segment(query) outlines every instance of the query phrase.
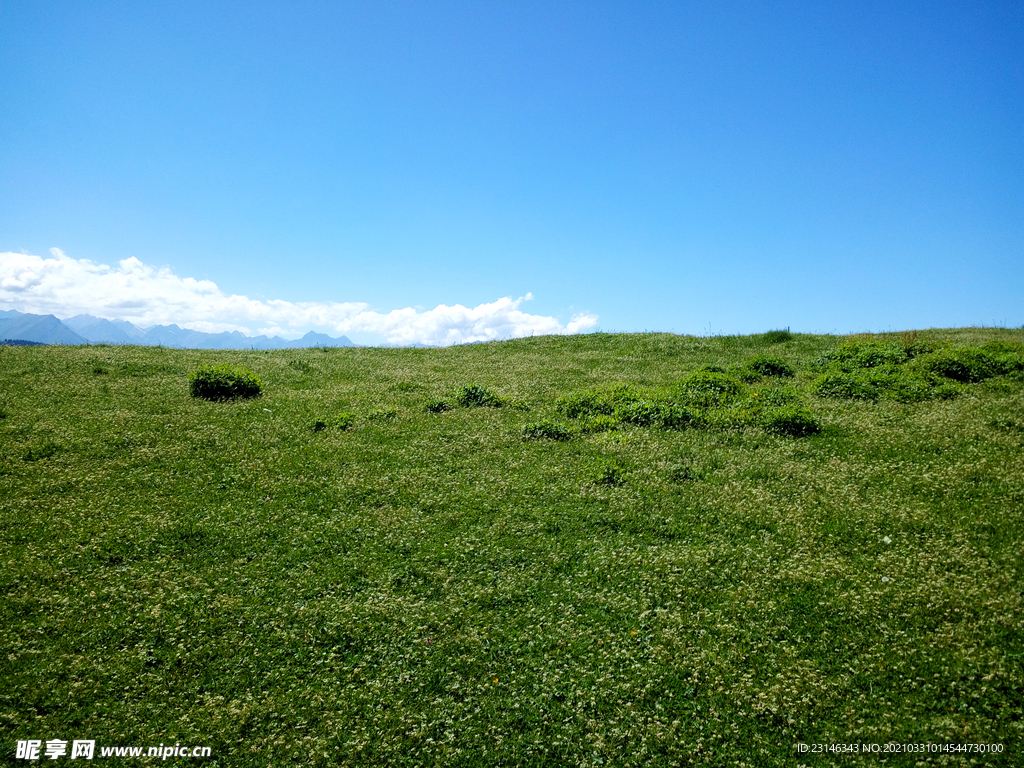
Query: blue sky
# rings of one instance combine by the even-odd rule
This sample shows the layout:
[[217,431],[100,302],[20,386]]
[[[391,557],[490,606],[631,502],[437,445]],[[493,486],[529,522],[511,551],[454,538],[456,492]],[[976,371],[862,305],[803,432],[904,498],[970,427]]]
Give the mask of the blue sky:
[[[840,333],[1024,322],[1024,4],[1005,3],[649,2],[239,2],[65,3],[13,0],[0,6],[0,309],[126,316],[118,308],[148,304],[129,318],[220,329],[347,332],[356,342],[473,340],[472,333],[443,331],[455,305],[475,312],[484,336],[575,330],[753,333],[773,328]],[[229,296],[248,299],[263,315],[230,318]],[[123,292],[104,304],[95,293]]]

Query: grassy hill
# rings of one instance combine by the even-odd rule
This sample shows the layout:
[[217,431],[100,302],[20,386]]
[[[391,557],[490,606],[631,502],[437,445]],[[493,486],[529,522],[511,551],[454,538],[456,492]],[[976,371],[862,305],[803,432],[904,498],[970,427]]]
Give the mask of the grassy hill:
[[[1024,330],[960,329],[854,338],[786,334],[701,338],[657,334],[548,337],[442,349],[329,349],[235,352],[128,347],[0,347],[0,731],[5,761],[22,739],[95,739],[101,745],[209,745],[212,757],[169,762],[213,766],[870,765],[879,759],[798,752],[797,743],[922,744],[930,751],[890,756],[889,765],[1011,765],[1024,759]],[[205,364],[247,366],[263,380],[262,398],[219,402],[190,397],[187,375]],[[933,751],[946,743],[1004,745],[998,754]]]

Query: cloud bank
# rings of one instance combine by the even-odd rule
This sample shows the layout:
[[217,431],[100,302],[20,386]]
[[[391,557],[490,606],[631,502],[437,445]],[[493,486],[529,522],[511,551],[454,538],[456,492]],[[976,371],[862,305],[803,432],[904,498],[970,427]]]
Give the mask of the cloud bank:
[[15,253],[0,253],[0,307],[65,318],[84,313],[111,320],[125,319],[140,327],[171,324],[204,332],[239,331],[247,335],[278,335],[293,339],[312,329],[343,334],[356,332],[379,334],[392,344],[447,345],[537,335],[578,333],[596,326],[598,316],[585,313],[576,315],[564,326],[554,317],[527,314],[519,309],[520,304],[533,298],[531,294],[515,299],[506,297],[472,308],[442,305],[426,312],[408,308],[379,313],[363,303],[265,301],[223,292],[214,282],[175,275],[168,267],[152,268],[134,257],[119,261],[118,267],[70,258],[58,249],[51,249],[51,258]]

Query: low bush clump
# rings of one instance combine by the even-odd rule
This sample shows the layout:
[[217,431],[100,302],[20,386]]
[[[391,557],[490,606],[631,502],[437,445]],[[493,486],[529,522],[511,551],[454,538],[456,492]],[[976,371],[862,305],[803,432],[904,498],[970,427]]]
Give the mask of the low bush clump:
[[502,399],[489,389],[480,385],[474,384],[462,386],[456,395],[455,399],[458,404],[465,407],[501,407],[503,403]]
[[822,397],[874,400],[884,398],[908,403],[940,398],[947,399],[959,395],[963,384],[971,384],[1002,375],[1013,375],[1024,370],[1024,352],[1015,345],[992,343],[982,347],[941,348],[914,340],[903,345],[885,342],[848,342],[819,356],[810,366],[823,374],[812,384],[812,391]]
[[28,447],[22,456],[22,460],[26,462],[33,462],[48,458],[54,455],[60,451],[60,447],[52,440],[47,440],[42,442]]
[[787,378],[795,376],[795,370],[784,361],[779,358],[766,355],[760,355],[751,359],[744,364],[744,374],[753,379],[761,377]]
[[673,399],[682,404],[704,408],[722,407],[736,401],[743,392],[742,384],[731,376],[720,370],[703,369],[694,372],[680,381],[672,390]]
[[662,413],[665,408],[662,404],[645,400],[641,400],[624,404],[617,409],[615,414],[621,422],[641,426],[660,425]]
[[962,388],[957,383],[942,379],[936,376],[918,375],[914,371],[904,368],[887,371],[881,371],[874,377],[885,397],[899,402],[912,403],[935,399],[948,399],[959,395]]
[[777,409],[771,409],[762,413],[760,420],[762,428],[771,433],[794,437],[801,437],[816,434],[821,431],[821,426],[811,412],[804,406],[797,404],[790,404]]
[[640,400],[623,404],[617,409],[615,414],[619,421],[640,426],[657,426],[669,429],[683,429],[695,423],[697,419],[695,415],[685,407],[669,403],[647,400]]
[[772,330],[764,333],[762,337],[764,342],[768,344],[776,344],[790,341],[794,336],[788,329]]
[[812,391],[820,397],[828,397],[842,399],[853,399],[876,400],[880,397],[879,388],[866,380],[848,373],[829,373],[821,376],[812,384]]
[[882,398],[908,403],[936,399],[946,399],[957,396],[960,390],[957,385],[921,370],[909,370],[905,367],[887,366],[882,368],[850,372],[833,372],[822,375],[812,385],[812,392],[818,396],[842,399],[856,399],[876,401]]
[[547,439],[559,441],[566,441],[572,439],[574,432],[570,426],[562,423],[551,420],[544,420],[525,424],[522,428],[522,435],[524,439]]
[[249,369],[225,365],[202,367],[188,376],[191,396],[213,401],[222,401],[243,398],[254,398],[262,396],[262,383],[259,377]]
[[555,404],[557,410],[570,418],[603,415],[610,416],[615,414],[617,409],[625,404],[635,402],[642,398],[627,385],[623,385],[610,390],[589,390],[575,393],[558,399]]
[[398,415],[397,409],[393,408],[380,408],[372,411],[367,415],[367,419],[374,421],[387,421],[395,419]]
[[909,356],[906,347],[896,343],[849,341],[823,353],[811,363],[811,368],[839,370],[849,372],[857,369],[878,367],[885,365],[898,365],[907,361]]
[[451,410],[453,407],[451,403],[442,399],[432,399],[426,403],[425,410],[432,413],[440,413]]
[[980,348],[942,349],[932,354],[920,357],[915,361],[915,365],[922,370],[942,377],[963,383],[975,383],[1008,372],[998,357],[990,352]]

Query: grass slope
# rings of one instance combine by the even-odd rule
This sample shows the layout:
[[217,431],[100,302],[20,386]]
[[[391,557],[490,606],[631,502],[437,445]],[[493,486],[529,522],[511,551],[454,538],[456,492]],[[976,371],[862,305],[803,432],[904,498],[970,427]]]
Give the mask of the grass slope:
[[[208,745],[212,758],[169,761],[214,766],[868,765],[874,758],[799,754],[797,743],[1002,743],[1003,754],[932,752],[889,756],[887,765],[1020,765],[1024,740],[1024,525],[1024,331],[964,329],[854,340],[801,335],[699,338],[662,334],[547,337],[443,349],[341,349],[232,352],[129,347],[0,347],[0,731],[5,762],[19,739],[95,739],[99,745]],[[245,366],[260,376],[265,394],[257,399],[211,402],[189,396],[188,374],[208,364]],[[813,429],[776,428],[797,412]]]

